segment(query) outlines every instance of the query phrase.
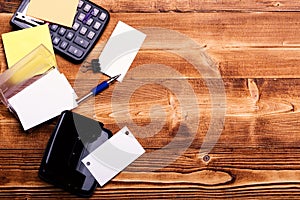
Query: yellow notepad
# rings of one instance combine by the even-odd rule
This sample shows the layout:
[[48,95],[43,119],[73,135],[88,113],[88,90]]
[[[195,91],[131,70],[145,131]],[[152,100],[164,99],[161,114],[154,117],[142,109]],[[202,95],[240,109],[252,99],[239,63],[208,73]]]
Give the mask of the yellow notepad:
[[7,33],[3,34],[2,33],[2,38],[6,57],[7,61],[8,67],[12,66],[37,47],[42,44],[46,47],[53,56],[53,60],[55,61],[55,56],[52,43],[50,34],[49,29],[47,25],[42,25],[40,26],[35,27]]
[[74,18],[76,14],[76,10],[79,2],[79,0],[31,0],[27,11],[27,15],[47,21],[65,26],[70,27],[72,27]]

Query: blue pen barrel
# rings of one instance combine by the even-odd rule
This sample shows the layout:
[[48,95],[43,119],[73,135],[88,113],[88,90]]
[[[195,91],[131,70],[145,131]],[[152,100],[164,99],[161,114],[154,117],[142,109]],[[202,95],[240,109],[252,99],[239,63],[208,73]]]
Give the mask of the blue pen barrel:
[[105,81],[101,83],[90,91],[92,92],[94,96],[101,92],[109,87],[109,84]]
[[121,76],[121,74],[118,75],[113,77],[106,81],[104,81],[91,90],[88,94],[79,99],[77,102],[79,104],[88,98],[92,96],[94,96],[98,94],[103,91],[109,87],[109,83],[110,84],[117,80],[117,78]]

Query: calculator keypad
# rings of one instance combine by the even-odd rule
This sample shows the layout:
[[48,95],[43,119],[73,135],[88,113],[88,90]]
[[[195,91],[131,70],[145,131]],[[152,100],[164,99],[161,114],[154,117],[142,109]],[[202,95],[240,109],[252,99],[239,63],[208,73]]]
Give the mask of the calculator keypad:
[[91,41],[94,37],[95,35],[95,32],[91,31],[90,31],[87,36],[87,39],[88,37]]
[[107,15],[106,13],[101,13],[101,15],[99,17],[100,20],[104,21],[106,19]]
[[68,45],[69,44],[65,41],[63,41],[60,46],[62,49],[66,49]]
[[66,37],[68,40],[72,40],[74,36],[74,33],[70,31],[70,32],[67,33]]
[[108,12],[102,8],[91,2],[86,0],[80,0],[77,8],[77,12],[72,28],[68,28],[60,26],[61,25],[51,24],[49,25],[50,31],[52,38],[52,42],[55,50],[65,55],[72,60],[76,62],[82,62],[87,55],[91,50],[101,35],[103,31],[109,20],[108,16],[109,16]]
[[93,27],[95,30],[99,30],[101,26],[101,23],[97,21],[94,25]]
[[81,57],[83,55],[83,51],[82,51],[77,48],[73,46],[70,46],[69,50],[68,48],[68,52],[77,57]]

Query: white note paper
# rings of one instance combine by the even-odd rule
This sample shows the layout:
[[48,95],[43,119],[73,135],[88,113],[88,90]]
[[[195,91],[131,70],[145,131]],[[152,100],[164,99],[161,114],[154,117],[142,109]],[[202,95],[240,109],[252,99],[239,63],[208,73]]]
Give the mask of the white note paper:
[[101,71],[105,74],[111,77],[121,74],[121,76],[117,80],[121,82],[125,76],[129,68],[137,54],[145,39],[146,35],[143,33],[120,21],[119,21],[111,36],[105,46],[99,58],[99,60],[101,67]]
[[87,156],[82,161],[92,174],[100,185],[102,186],[124,169],[131,163],[144,153],[145,151],[127,127],[126,126],[108,140]]
[[15,95],[8,99],[8,102],[17,114],[20,121],[24,129],[27,130],[33,127],[61,114],[62,111],[66,110],[70,110],[77,107],[76,100],[77,96],[75,92],[69,83],[64,75],[62,74],[55,68],[39,79]]

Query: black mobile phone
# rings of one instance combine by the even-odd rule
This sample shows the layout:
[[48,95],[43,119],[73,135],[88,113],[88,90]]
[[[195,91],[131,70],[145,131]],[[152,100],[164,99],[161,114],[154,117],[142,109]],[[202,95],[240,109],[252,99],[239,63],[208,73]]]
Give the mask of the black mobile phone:
[[112,132],[106,129],[102,123],[75,113],[70,111],[64,111],[61,115],[55,128],[50,138],[41,163],[39,171],[39,177],[45,181],[79,196],[88,197],[92,195],[98,184],[93,176],[81,161],[82,159],[112,136]]

